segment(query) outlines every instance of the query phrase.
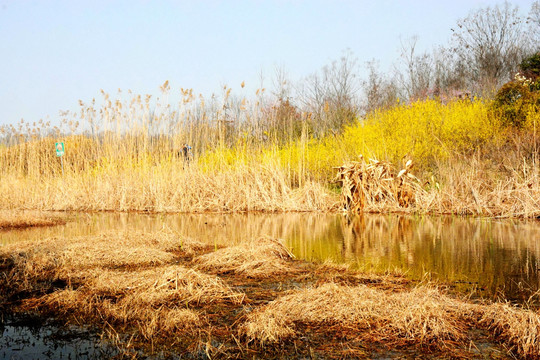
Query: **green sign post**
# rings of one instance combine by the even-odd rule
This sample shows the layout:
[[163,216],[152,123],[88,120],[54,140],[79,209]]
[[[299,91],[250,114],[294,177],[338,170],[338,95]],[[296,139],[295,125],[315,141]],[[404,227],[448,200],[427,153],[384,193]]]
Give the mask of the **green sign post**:
[[58,157],[62,157],[63,156],[65,152],[64,143],[62,142],[56,142],[55,145],[56,150],[56,154]]
[[65,152],[64,143],[62,142],[56,142],[55,144],[56,154],[58,158],[59,156],[61,160],[62,176],[64,175],[63,163],[63,159],[62,156],[63,156]]

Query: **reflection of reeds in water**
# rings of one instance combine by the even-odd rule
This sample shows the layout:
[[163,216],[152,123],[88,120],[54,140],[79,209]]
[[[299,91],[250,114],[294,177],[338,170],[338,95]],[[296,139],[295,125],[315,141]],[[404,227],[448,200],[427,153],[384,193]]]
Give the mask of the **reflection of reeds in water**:
[[540,279],[537,273],[540,263],[540,245],[535,241],[540,235],[540,231],[533,223],[531,227],[524,222],[516,226],[509,222],[449,217],[427,217],[417,218],[390,215],[386,216],[361,216],[342,219],[341,224],[344,239],[343,248],[343,258],[356,262],[359,268],[368,270],[383,271],[398,269],[418,278],[422,278],[427,275],[448,282],[467,283],[470,290],[475,287],[486,289],[489,296],[508,296],[516,300],[524,301],[540,287]]

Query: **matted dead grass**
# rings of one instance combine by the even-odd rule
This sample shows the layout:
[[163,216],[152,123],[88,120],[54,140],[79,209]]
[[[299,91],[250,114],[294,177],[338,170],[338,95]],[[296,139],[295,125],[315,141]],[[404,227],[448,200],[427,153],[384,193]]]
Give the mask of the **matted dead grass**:
[[224,248],[208,254],[203,255],[194,259],[200,269],[220,274],[232,273],[244,275],[250,277],[269,277],[296,271],[290,261],[295,257],[280,240],[276,239],[262,237],[258,239],[245,242],[237,246]]
[[22,307],[26,311],[45,309],[47,311],[53,310],[59,313],[80,318],[97,319],[119,326],[132,326],[146,339],[153,339],[159,335],[171,336],[176,331],[193,331],[203,323],[199,312],[188,307],[203,304],[226,302],[241,304],[245,295],[232,289],[219,278],[177,265],[170,265],[139,271],[119,271],[111,270],[101,271],[95,270],[85,274],[85,279],[78,278],[80,284],[76,289],[70,288],[53,292],[38,298],[23,302]]
[[485,307],[480,320],[480,324],[487,327],[512,350],[519,355],[534,358],[540,358],[540,315],[538,311],[537,312],[505,304],[496,303]]
[[203,251],[209,246],[188,238],[182,238],[171,232],[166,230],[149,234],[139,231],[129,231],[121,233],[109,232],[99,235],[75,237],[71,238],[57,237],[49,238],[34,242],[22,242],[10,244],[0,248],[0,268],[9,268],[9,274],[5,279],[12,291],[34,291],[38,285],[47,286],[52,281],[59,279],[67,281],[82,281],[91,274],[91,270],[95,269],[142,268],[152,266],[161,266],[172,262],[179,256],[192,256],[197,252]]
[[161,267],[155,267],[140,271],[117,271],[113,270],[101,271],[93,271],[90,275],[86,273],[78,273],[87,277],[85,283],[77,290],[94,294],[118,297],[131,297],[140,303],[155,306],[172,303],[195,304],[229,300],[235,303],[241,303],[245,295],[234,291],[217,276],[207,274],[179,265],[169,265]]
[[370,288],[364,285],[352,287],[329,283],[315,288],[299,290],[276,300],[265,307],[249,315],[248,320],[241,330],[249,339],[261,342],[277,342],[296,335],[295,324],[300,322],[325,327],[335,324],[348,328],[369,341],[392,342],[404,345],[411,343],[439,348],[452,347],[456,341],[461,341],[465,338],[466,326],[464,319],[472,316],[472,308],[461,302],[443,295],[435,288],[420,287],[406,292],[390,293]]
[[20,228],[48,226],[62,225],[67,222],[67,216],[64,214],[53,213],[49,212],[33,211],[9,210],[0,210],[0,230],[4,230]]
[[10,244],[0,249],[0,255],[4,253],[17,259],[15,263],[28,265],[35,269],[41,268],[60,267],[66,268],[113,267],[161,265],[171,261],[174,257],[174,253],[180,253],[186,256],[190,256],[209,247],[196,240],[181,237],[169,231],[162,231],[154,233],[148,233],[132,230],[120,233],[112,231],[102,234],[90,236],[83,236],[70,238],[60,237],[53,237],[34,242],[23,242]]
[[93,293],[70,289],[64,289],[40,298],[25,301],[22,305],[22,309],[26,311],[37,311],[53,312],[58,315],[77,318],[79,322],[89,322],[96,321],[116,328],[115,332],[128,331],[129,327],[136,330],[136,334],[149,341],[159,336],[171,336],[176,331],[194,331],[203,323],[198,311],[181,306],[162,306],[155,308],[142,301],[142,294],[120,297],[120,298],[100,296]]

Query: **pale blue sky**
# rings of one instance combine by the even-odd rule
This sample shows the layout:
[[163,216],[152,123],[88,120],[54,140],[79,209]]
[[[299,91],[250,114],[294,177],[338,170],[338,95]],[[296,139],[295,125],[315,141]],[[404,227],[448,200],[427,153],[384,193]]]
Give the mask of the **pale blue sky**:
[[[382,70],[390,68],[399,55],[400,42],[418,35],[418,46],[424,49],[447,44],[451,33],[450,28],[473,9],[501,3],[497,1],[463,0],[345,0],[191,1],[154,1],[0,0],[0,124],[17,123],[22,117],[29,123],[49,116],[54,123],[60,110],[76,110],[80,99],[86,102],[100,97],[100,88],[114,94],[118,88],[144,94],[158,94],[160,85],[166,80],[170,81],[172,92],[179,92],[180,87],[193,88],[195,93],[219,93],[223,85],[231,86],[234,92],[248,96],[259,86],[261,72],[268,87],[277,67],[283,68],[294,82],[317,71],[342,55],[348,48],[361,64],[372,59],[379,59]],[[512,4],[518,5],[523,13],[528,13],[533,0],[513,0]],[[239,89],[242,81],[247,82],[246,90]]]

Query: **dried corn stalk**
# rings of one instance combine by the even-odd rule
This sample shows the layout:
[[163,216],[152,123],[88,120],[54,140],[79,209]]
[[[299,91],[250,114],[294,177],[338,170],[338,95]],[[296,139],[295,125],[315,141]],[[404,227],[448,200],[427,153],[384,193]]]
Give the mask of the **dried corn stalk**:
[[360,212],[367,206],[378,206],[382,205],[403,207],[407,207],[415,203],[417,193],[423,191],[417,178],[409,172],[413,165],[411,160],[407,161],[405,168],[400,171],[396,174],[394,167],[389,163],[371,159],[367,161],[360,155],[360,161],[355,161],[344,165],[338,168],[338,173],[334,181],[342,183],[342,203],[345,210],[352,212]]

